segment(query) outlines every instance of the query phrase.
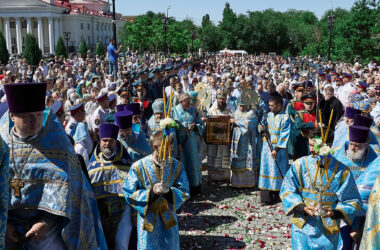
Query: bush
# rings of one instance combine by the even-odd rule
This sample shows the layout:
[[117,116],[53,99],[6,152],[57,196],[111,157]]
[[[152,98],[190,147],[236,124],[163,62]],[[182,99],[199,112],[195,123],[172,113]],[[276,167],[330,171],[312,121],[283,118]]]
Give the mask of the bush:
[[23,58],[26,58],[28,64],[33,65],[38,65],[42,57],[42,52],[38,45],[38,42],[36,38],[31,34],[27,34],[25,40],[25,48],[23,54]]
[[60,57],[60,56],[64,56],[66,59],[67,55],[67,50],[65,46],[64,42],[61,36],[60,36],[55,47],[55,56]]
[[9,53],[6,46],[6,42],[2,32],[0,30],[0,60],[2,64],[7,64],[9,59]]
[[99,56],[104,56],[105,54],[105,49],[101,41],[97,44],[95,51],[95,54]]
[[88,46],[85,40],[82,40],[81,45],[80,43],[79,51],[80,55],[84,58],[86,58],[87,53],[88,49]]

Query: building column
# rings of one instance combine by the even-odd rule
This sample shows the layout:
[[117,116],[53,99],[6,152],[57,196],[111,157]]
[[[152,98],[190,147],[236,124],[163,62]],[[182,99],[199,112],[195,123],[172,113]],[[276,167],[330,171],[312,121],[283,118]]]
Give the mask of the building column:
[[54,29],[55,40],[55,44],[57,43],[60,35],[59,31],[58,18],[56,18],[54,22],[54,27],[53,31]]
[[31,19],[29,16],[27,19],[26,17],[27,23],[27,34],[31,34],[32,32],[32,24]]
[[3,19],[5,22],[5,38],[7,47],[9,54],[12,54],[11,41],[10,25],[10,21],[8,17],[6,17]]
[[17,49],[17,53],[20,54],[22,53],[22,42],[21,29],[21,25],[20,18],[15,17],[17,18],[15,18],[16,22],[16,35]]
[[57,34],[56,36],[58,40],[59,36],[62,36],[62,23],[61,18],[57,18],[56,20],[56,24],[55,31],[58,31],[56,32]]
[[49,45],[50,53],[54,53],[55,42],[54,35],[54,27],[53,18],[51,17],[48,18],[49,35]]
[[43,29],[42,18],[40,17],[37,18],[38,26],[38,41],[39,47],[41,50],[43,54],[44,52],[44,46],[43,33]]

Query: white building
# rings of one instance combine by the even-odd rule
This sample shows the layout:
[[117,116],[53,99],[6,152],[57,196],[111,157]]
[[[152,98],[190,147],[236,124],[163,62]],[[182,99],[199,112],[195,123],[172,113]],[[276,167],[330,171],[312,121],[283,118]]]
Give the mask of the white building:
[[[105,45],[109,44],[109,39],[113,36],[112,15],[110,11],[110,3],[105,0],[0,0],[0,29],[4,34],[8,50],[10,54],[16,53],[21,54],[23,50],[25,37],[27,33],[33,34],[38,40],[39,46],[43,53],[54,53],[54,48],[60,35],[66,43],[64,32],[70,32],[68,43],[69,46],[79,47],[82,40],[85,40],[90,47],[94,48],[99,40]],[[120,14],[117,14],[116,19],[117,30],[123,27],[126,19],[122,19]]]

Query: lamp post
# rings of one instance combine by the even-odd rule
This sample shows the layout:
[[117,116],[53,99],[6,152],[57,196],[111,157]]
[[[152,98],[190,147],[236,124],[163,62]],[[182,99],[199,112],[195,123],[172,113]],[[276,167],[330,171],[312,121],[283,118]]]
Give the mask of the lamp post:
[[328,23],[328,28],[330,32],[329,35],[329,39],[328,56],[328,62],[330,59],[330,55],[332,40],[332,34],[334,26],[335,18],[336,18],[335,15],[334,16],[332,12],[331,12],[329,16],[327,17]]
[[194,42],[195,36],[195,32],[193,29],[192,34],[192,44],[191,55],[193,58],[194,54]]
[[112,22],[113,26],[113,38],[115,42],[115,48],[117,43],[116,36],[116,19],[115,4],[115,0],[112,0],[113,14],[113,18]]
[[64,38],[65,41],[66,39],[67,54],[69,53],[69,48],[68,43],[70,39],[71,32],[63,32]]

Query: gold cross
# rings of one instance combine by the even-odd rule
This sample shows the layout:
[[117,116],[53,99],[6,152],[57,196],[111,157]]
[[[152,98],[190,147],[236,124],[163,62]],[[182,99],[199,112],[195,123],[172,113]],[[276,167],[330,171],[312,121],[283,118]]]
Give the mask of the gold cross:
[[20,191],[21,188],[24,187],[24,182],[20,179],[16,178],[10,181],[10,185],[13,189],[14,190],[14,194],[16,197],[20,197],[21,196]]

